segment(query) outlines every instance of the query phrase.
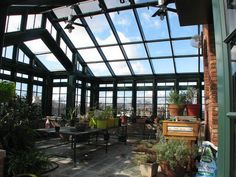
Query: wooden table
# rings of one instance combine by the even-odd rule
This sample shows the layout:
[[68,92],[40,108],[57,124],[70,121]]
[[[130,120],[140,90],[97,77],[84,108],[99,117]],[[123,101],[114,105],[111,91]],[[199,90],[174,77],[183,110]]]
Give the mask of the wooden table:
[[71,136],[71,147],[73,150],[73,159],[74,167],[76,167],[76,143],[79,143],[79,137],[88,135],[88,136],[92,135],[96,135],[96,140],[97,142],[97,137],[99,133],[102,133],[104,136],[104,140],[106,144],[106,153],[107,151],[108,145],[109,135],[108,131],[103,129],[88,129],[84,131],[78,131],[74,128],[76,127],[61,127],[59,132],[56,132],[55,129],[56,128],[49,128],[37,129],[37,131],[45,132],[49,134],[52,133],[59,133],[57,134],[67,135]]

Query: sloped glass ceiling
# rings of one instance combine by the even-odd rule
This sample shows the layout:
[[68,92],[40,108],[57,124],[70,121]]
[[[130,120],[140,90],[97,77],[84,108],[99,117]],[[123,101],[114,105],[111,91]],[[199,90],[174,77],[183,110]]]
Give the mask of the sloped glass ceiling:
[[[75,48],[74,52],[78,52],[80,56],[78,60],[83,66],[88,67],[92,74],[97,77],[108,77],[125,76],[171,74],[186,73],[198,73],[203,72],[203,62],[201,49],[193,47],[191,43],[193,35],[200,35],[202,30],[202,26],[189,26],[181,27],[176,13],[168,11],[166,15],[162,21],[159,16],[151,17],[160,7],[151,6],[136,8],[130,8],[131,3],[140,4],[155,3],[157,0],[143,0],[125,1],[122,3],[118,0],[104,0],[104,4],[100,4],[98,0],[84,1],[76,4],[74,9],[66,6],[54,9],[52,13],[60,20],[56,20],[50,16],[48,17],[52,24],[59,24],[56,28],[57,31],[64,31],[70,41],[60,36],[62,41],[60,45],[72,63],[72,49],[70,52],[67,48]],[[41,39],[25,42],[25,43],[39,59],[50,71],[65,70],[64,68],[43,42]],[[77,17],[74,22],[82,25],[73,24],[74,29],[70,31],[64,27],[69,23],[60,19],[68,16],[71,14]],[[175,4],[171,3],[167,6],[175,9]]]

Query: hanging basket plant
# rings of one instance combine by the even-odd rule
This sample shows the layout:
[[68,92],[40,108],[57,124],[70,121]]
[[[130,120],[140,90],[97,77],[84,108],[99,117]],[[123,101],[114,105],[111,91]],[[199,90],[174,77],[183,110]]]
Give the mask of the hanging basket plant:
[[11,82],[4,81],[0,82],[0,103],[4,103],[10,101],[15,95],[15,83]]

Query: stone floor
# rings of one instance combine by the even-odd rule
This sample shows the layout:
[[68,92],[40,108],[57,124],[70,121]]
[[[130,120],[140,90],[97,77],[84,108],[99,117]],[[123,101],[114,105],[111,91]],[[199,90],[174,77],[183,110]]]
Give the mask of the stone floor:
[[59,167],[51,172],[46,174],[47,177],[141,177],[139,166],[134,165],[132,162],[132,147],[136,141],[135,139],[129,139],[126,145],[121,142],[117,142],[117,140],[112,140],[108,147],[108,151],[109,152],[105,153],[105,147],[97,145],[88,145],[84,144],[77,147],[77,166],[75,167],[73,166],[72,155],[72,151],[69,144],[60,146],[54,147],[49,148],[46,146],[45,152],[51,155],[51,160],[58,163]]

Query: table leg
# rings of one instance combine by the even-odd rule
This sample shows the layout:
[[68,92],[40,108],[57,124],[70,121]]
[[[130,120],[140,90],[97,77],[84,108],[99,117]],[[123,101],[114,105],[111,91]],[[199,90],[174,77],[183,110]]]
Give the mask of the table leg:
[[74,167],[76,167],[76,137],[73,137],[72,141],[73,145],[73,155]]

